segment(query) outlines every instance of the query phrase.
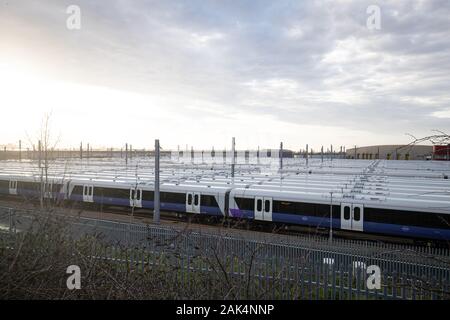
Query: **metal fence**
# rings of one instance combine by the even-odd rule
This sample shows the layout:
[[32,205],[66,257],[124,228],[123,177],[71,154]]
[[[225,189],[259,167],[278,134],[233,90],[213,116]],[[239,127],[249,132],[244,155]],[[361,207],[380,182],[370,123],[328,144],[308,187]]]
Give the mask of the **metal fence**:
[[[238,232],[228,229],[189,230],[184,228],[117,222],[85,218],[67,218],[63,221],[68,224],[73,239],[92,234],[101,240],[102,245],[96,252],[96,257],[127,265],[143,272],[150,267],[166,267],[171,281],[175,281],[180,291],[199,284],[199,278],[208,277],[218,283],[225,281],[231,289],[229,298],[278,299],[450,299],[450,261],[448,249],[431,248],[352,241],[336,239],[331,243],[322,239],[249,232]],[[0,231],[12,235],[32,229],[34,213],[0,207]]]

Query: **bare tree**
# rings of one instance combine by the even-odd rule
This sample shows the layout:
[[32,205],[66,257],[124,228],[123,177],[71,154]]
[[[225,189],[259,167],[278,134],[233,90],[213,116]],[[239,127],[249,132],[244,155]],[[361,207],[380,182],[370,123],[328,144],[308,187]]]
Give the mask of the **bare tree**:
[[[37,163],[37,167],[39,180],[39,198],[40,208],[42,209],[51,202],[59,199],[53,197],[52,181],[49,181],[49,170],[53,162],[56,160],[54,152],[60,140],[60,135],[54,140],[52,136],[51,125],[51,113],[46,113],[41,121],[40,128],[34,139],[27,134],[28,141],[33,146],[33,150],[37,150],[38,154]],[[65,169],[63,179],[66,171]]]
[[409,133],[405,133],[412,138],[411,142],[405,145],[399,147],[394,151],[398,152],[400,150],[408,150],[408,152],[410,152],[412,148],[416,145],[423,143],[430,143],[434,146],[439,145],[447,145],[447,149],[450,142],[450,135],[442,131],[438,130],[432,130],[432,131],[437,133],[427,136],[423,137],[419,137],[419,138]]

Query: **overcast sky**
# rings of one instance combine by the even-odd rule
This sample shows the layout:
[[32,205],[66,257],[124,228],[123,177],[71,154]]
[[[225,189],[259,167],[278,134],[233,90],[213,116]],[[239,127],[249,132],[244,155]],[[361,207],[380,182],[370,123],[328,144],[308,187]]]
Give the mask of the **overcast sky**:
[[[450,0],[424,1],[266,1],[262,0],[116,1],[60,1],[0,0],[0,104],[1,108],[0,145],[35,136],[44,113],[51,112],[53,136],[60,137],[60,146],[75,146],[82,140],[96,146],[122,146],[126,141],[137,147],[150,148],[157,137],[165,148],[185,147],[187,143],[197,148],[230,147],[232,135],[236,137],[238,148],[277,147],[282,140],[286,147],[297,150],[307,143],[314,148],[324,145],[344,146],[405,143],[412,139],[404,133],[422,136],[432,134],[434,129],[450,132]],[[69,30],[66,25],[68,5],[78,5],[81,10],[81,29]],[[366,8],[373,3],[381,8],[380,29],[368,29]]]

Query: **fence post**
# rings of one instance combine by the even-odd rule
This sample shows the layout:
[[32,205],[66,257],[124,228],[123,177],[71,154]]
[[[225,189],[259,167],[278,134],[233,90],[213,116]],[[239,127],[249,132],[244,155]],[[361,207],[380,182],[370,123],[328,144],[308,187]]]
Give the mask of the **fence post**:
[[9,232],[11,236],[13,232],[13,227],[14,223],[13,218],[13,213],[11,208],[9,208]]

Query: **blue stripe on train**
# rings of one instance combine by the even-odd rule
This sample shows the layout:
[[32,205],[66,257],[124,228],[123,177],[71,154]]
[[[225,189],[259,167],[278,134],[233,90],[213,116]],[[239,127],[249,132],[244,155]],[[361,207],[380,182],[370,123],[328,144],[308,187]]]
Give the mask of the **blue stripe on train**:
[[388,224],[379,223],[371,222],[364,222],[364,231],[367,232],[388,234],[400,236],[411,237],[411,236],[416,237],[426,238],[440,240],[450,240],[450,230],[446,229],[428,228],[415,226],[411,226]]
[[72,194],[70,197],[70,200],[75,201],[81,201],[82,203],[83,199],[83,196],[81,195],[76,195]]
[[[95,203],[102,203],[107,205],[130,206],[130,202],[129,199],[94,196],[93,199]],[[161,210],[169,211],[182,212],[186,212],[186,205],[173,203],[161,202],[160,206]],[[222,216],[221,208],[206,206],[201,206],[199,211],[203,214]],[[142,208],[154,209],[154,202],[150,201],[142,200]],[[72,195],[70,200],[79,201],[83,201],[82,195]]]
[[[17,193],[20,195],[30,197],[38,197],[40,194],[40,192],[36,190],[26,189],[18,189]],[[60,200],[64,200],[65,198],[65,193],[59,192],[52,192],[52,198],[55,199]],[[9,188],[8,190],[8,195],[9,193]]]
[[[426,238],[440,240],[450,240],[450,230],[412,226],[389,224],[370,222],[364,222],[363,228],[364,232],[385,234],[398,236]],[[320,217],[297,215],[278,213],[272,213],[272,221],[277,222],[293,224],[329,228],[329,217]],[[231,216],[237,218],[237,217],[249,219],[254,219],[254,211],[250,210],[230,209]],[[332,218],[332,224],[333,228],[340,229],[341,223],[340,219]]]
[[[426,238],[440,240],[450,240],[450,230],[442,229],[400,225],[369,222],[364,221],[363,228],[364,232],[385,234],[398,236]],[[329,217],[317,217],[286,214],[276,213],[272,213],[272,221],[277,222],[281,222],[294,224],[315,226],[322,227],[329,227]],[[340,228],[341,224],[340,219],[333,218],[332,225],[333,223],[333,228]]]
[[241,218],[250,219],[254,219],[254,211],[252,210],[231,209],[230,209],[230,216],[234,218]]
[[18,195],[31,196],[39,196],[40,192],[39,192],[36,190],[22,189],[18,189]]
[[[364,232],[371,233],[389,234],[390,235],[410,237],[416,237],[440,240],[450,240],[450,230],[433,228],[429,228],[414,226],[410,226],[390,224],[370,222],[364,221],[363,228]],[[274,222],[282,222],[287,223],[308,225],[322,227],[329,227],[329,218],[321,217],[301,216],[275,213],[271,216]],[[340,219],[333,218],[332,225],[333,223],[333,228],[340,228],[341,224]]]

